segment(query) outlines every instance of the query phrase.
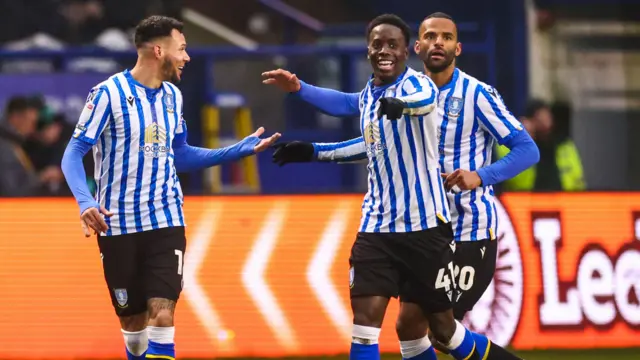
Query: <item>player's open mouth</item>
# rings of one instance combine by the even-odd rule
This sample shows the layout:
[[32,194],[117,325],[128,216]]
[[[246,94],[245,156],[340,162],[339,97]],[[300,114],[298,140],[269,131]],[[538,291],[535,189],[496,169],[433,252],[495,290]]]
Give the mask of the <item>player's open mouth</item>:
[[431,52],[430,57],[432,59],[437,60],[441,60],[445,58],[445,52],[441,50],[435,50]]
[[395,64],[395,62],[391,60],[378,60],[377,64],[379,69],[383,71],[391,71],[393,68]]

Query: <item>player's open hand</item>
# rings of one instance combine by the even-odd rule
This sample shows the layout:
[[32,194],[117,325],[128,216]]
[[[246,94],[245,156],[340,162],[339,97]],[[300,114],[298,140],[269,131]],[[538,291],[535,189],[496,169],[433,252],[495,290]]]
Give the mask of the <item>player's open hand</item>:
[[[254,148],[254,152],[257,153],[261,152],[265,150],[275,143],[281,136],[281,134],[276,132],[268,138],[260,139],[260,141]],[[263,127],[259,127],[251,136],[259,138],[264,133],[265,129]]]
[[460,169],[456,169],[453,173],[449,174],[443,173],[441,175],[444,180],[444,186],[447,191],[452,190],[456,192],[474,189],[482,185],[482,181],[480,177],[476,171],[471,171]]
[[263,84],[271,85],[275,85],[285,92],[296,92],[300,90],[301,86],[300,80],[298,79],[296,75],[286,70],[280,69],[269,71],[262,73],[263,80]]
[[96,207],[87,208],[81,215],[81,224],[85,237],[91,236],[91,228],[95,234],[108,231],[108,227],[102,215],[109,217],[113,216],[114,213],[109,211],[101,206],[99,211]]

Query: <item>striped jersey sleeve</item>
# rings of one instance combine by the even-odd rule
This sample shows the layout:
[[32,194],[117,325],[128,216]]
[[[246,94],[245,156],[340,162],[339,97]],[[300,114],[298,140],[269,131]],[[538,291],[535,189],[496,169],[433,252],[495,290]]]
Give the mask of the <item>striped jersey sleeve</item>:
[[74,130],[73,137],[95,146],[111,117],[110,102],[110,96],[108,88],[104,85],[100,85],[91,90],[87,98],[86,103],[81,113],[78,121]]
[[186,133],[187,127],[186,122],[184,118],[183,107],[184,109],[183,102],[183,96],[179,88],[173,84],[169,82],[164,82],[169,88],[175,98],[175,104],[179,118],[177,126],[176,124],[175,133],[177,135]]
[[432,112],[436,108],[436,104],[437,91],[431,82],[422,74],[414,74],[406,78],[402,85],[402,96],[398,97],[398,98],[406,103],[407,107],[404,111],[404,115],[419,116],[426,115]]
[[366,145],[365,144],[363,136],[346,141],[333,143],[313,143],[314,149],[314,155],[317,160],[322,161],[345,162],[352,162],[367,159]]
[[501,97],[495,89],[491,87],[478,84],[475,90],[474,98],[476,116],[479,118],[482,127],[486,130],[502,145],[512,136],[524,128],[521,124],[511,113],[506,107]]

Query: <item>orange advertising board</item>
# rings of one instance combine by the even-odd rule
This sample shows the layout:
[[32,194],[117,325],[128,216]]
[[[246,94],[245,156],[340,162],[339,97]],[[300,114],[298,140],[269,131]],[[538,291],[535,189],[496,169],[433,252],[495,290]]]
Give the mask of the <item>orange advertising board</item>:
[[[178,356],[193,358],[337,354],[349,352],[351,315],[348,298],[348,254],[359,224],[361,195],[311,196],[288,196],[192,197],[185,200],[188,244],[184,262],[185,285],[176,314],[176,341]],[[640,346],[640,193],[590,193],[582,194],[509,194],[502,197],[499,209],[499,257],[495,280],[465,322],[469,327],[488,334],[495,342],[520,349],[614,347]],[[84,238],[79,226],[77,207],[72,199],[0,199],[0,340],[0,359],[81,358],[120,358],[125,347],[104,281],[95,238]],[[394,328],[398,307],[393,301],[386,317],[380,341],[382,352],[399,351]]]

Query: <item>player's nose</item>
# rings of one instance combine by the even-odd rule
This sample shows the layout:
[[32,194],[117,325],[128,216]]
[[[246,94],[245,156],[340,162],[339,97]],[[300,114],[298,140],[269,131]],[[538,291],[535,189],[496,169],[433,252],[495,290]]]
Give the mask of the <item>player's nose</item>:
[[184,63],[190,62],[190,55],[189,57],[188,53],[185,52],[185,56],[183,60],[186,62]]

